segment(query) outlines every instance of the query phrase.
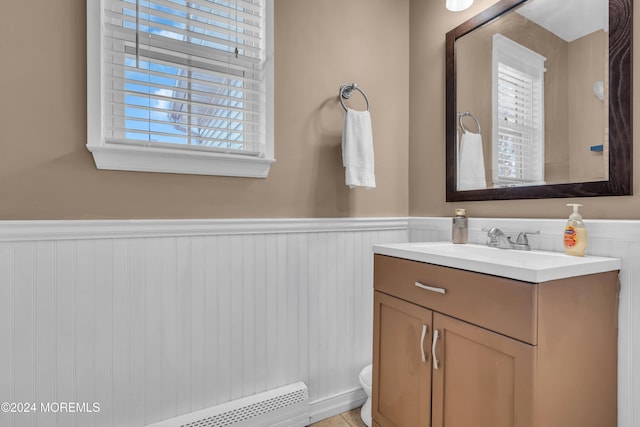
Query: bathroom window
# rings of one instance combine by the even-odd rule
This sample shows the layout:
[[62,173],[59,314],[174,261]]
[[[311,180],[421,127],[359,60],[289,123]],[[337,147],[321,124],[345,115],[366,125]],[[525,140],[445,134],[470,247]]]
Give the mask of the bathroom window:
[[98,168],[141,171],[235,176],[266,177],[273,160],[273,119],[272,2],[259,0],[87,0],[88,26],[88,149],[92,152]]
[[531,50],[499,34],[495,34],[493,38],[492,60],[493,92],[492,170],[494,186],[500,187],[544,184],[544,63],[546,58]]

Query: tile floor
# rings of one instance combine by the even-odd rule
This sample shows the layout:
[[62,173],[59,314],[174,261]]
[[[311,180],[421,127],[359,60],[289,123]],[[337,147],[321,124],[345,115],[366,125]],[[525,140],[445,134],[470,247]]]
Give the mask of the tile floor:
[[360,416],[360,412],[361,408],[359,407],[352,410],[335,416],[321,421],[313,424],[309,427],[367,427],[362,421]]

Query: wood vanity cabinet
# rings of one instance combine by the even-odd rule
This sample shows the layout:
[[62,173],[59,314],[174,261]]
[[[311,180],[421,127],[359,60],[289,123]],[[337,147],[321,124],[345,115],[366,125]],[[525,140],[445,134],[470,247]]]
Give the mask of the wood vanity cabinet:
[[617,423],[617,326],[618,272],[614,271],[539,283],[530,283],[376,254],[374,264],[374,338],[372,412],[374,427],[615,427]]

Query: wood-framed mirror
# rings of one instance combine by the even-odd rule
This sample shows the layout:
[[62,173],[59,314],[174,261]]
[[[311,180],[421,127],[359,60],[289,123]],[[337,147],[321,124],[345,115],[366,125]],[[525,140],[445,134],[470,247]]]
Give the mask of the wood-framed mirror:
[[[551,31],[554,24],[540,21],[535,16],[551,16],[576,4],[573,14],[586,8],[584,0],[560,2],[553,0],[501,0],[446,34],[446,196],[447,202],[460,201],[527,199],[632,195],[632,0],[593,0],[594,8],[600,7],[600,23],[586,35],[543,34],[529,31]],[[586,17],[579,17],[577,27],[584,29]],[[596,164],[594,168],[585,171],[587,164]],[[561,22],[560,27],[572,27],[567,23]],[[586,57],[575,54],[586,50]],[[541,44],[553,39],[553,45]]]

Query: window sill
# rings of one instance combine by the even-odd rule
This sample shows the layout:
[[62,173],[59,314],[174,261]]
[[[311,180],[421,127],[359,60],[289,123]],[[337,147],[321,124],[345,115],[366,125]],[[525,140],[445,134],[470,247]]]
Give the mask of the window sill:
[[87,148],[92,153],[97,168],[104,170],[114,170],[186,174],[266,178],[275,159],[203,152],[196,152],[153,147],[120,146],[102,145],[97,146],[88,144]]

